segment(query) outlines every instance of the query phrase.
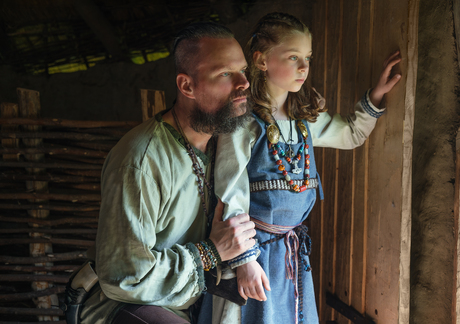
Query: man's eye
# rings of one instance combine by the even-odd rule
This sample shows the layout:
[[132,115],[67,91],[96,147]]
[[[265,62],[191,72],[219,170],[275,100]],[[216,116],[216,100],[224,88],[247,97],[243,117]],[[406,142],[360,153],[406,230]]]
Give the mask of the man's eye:
[[291,60],[295,61],[299,58],[297,56],[292,56],[288,58]]
[[221,74],[221,76],[226,77],[230,75],[230,73],[226,72],[225,72]]

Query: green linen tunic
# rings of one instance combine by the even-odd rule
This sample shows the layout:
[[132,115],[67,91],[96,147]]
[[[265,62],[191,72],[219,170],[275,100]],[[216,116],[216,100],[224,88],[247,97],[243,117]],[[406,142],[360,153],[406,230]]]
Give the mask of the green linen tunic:
[[[162,112],[153,118],[143,123],[127,133],[109,153],[102,171],[102,198],[96,245],[96,269],[102,290],[95,291],[87,301],[82,312],[82,323],[107,323],[113,310],[127,303],[162,306],[187,319],[186,309],[199,298],[204,288],[204,274],[198,250],[193,244],[205,238],[207,221],[202,208],[195,175],[192,169],[192,162],[183,144],[183,138],[168,124],[162,121]],[[206,155],[195,149],[201,165],[208,176],[210,172],[210,152]]]

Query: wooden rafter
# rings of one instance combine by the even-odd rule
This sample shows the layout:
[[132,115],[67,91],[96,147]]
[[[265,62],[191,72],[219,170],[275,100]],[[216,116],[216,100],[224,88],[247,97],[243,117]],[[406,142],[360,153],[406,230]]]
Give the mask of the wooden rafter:
[[125,56],[120,45],[119,39],[116,34],[113,27],[95,3],[91,0],[71,0],[75,8],[107,50],[115,59],[123,59]]

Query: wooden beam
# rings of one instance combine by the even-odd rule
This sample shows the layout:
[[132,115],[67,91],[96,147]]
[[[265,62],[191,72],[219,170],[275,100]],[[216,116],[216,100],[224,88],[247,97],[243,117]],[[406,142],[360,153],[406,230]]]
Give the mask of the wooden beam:
[[0,118],[0,125],[26,125],[49,126],[55,126],[73,128],[89,128],[112,127],[126,127],[131,128],[135,126],[139,125],[139,122],[131,121],[93,121],[71,120],[52,118],[54,119],[46,118],[40,118],[42,119],[34,118]]
[[[28,315],[38,315],[59,316],[64,316],[64,314],[62,310],[58,309],[41,309],[37,308],[33,309],[29,308],[22,308],[4,307],[0,307],[0,314],[7,314]],[[45,322],[47,323],[56,323],[58,324],[65,323],[65,321],[54,321],[52,322]],[[45,323],[42,321],[40,321],[40,323]]]
[[91,0],[72,0],[73,5],[86,23],[91,29],[104,46],[110,55],[115,59],[121,59],[126,58],[120,44],[120,39],[115,35],[115,30],[96,4]]
[[459,68],[460,66],[460,0],[453,0],[453,14],[455,33],[456,37],[456,41],[458,60]]
[[[39,92],[33,90],[18,88],[17,91],[19,112],[20,116],[25,118],[36,119],[40,118],[41,109]],[[53,252],[53,248],[51,243],[43,242],[30,242],[29,247],[31,257],[40,257]],[[42,308],[49,309],[59,301],[56,294],[49,296],[43,296],[35,298],[34,302],[37,308]],[[28,191],[47,194],[49,190],[47,181],[26,181],[26,187]],[[34,218],[41,219],[47,219],[51,211],[43,209],[30,209],[26,212]],[[33,148],[42,146],[43,140],[39,138],[27,139],[25,138],[21,141],[24,147]],[[44,154],[28,154],[24,156],[27,163],[42,163],[45,159]],[[33,280],[32,285],[33,290],[38,291],[44,290],[51,287],[49,282],[43,281]],[[44,174],[46,169],[34,167],[25,169],[28,174]],[[21,126],[25,132],[30,132],[41,131],[42,126]],[[59,317],[49,316],[40,316],[37,318],[41,321],[52,320],[50,321],[59,320]],[[31,239],[40,239],[44,237],[43,233],[30,232]],[[29,199],[29,203],[47,203],[47,200],[37,199]],[[35,224],[30,224],[31,227],[38,227],[41,225]],[[43,272],[34,272],[39,276]],[[51,266],[54,264],[45,264]],[[38,266],[43,264],[35,264]]]
[[408,324],[410,320],[410,266],[411,250],[412,186],[412,163],[413,141],[414,125],[415,103],[418,57],[418,28],[419,6],[419,0],[410,0],[408,10],[407,48],[405,49],[407,58],[405,93],[405,109],[404,118],[403,141],[402,179],[401,226],[400,242],[399,287],[399,313],[398,324]]
[[[17,118],[19,113],[18,105],[14,103],[0,103],[0,118]],[[1,144],[3,148],[19,148],[19,139],[3,139],[2,137]],[[0,129],[2,134],[4,133],[17,131],[20,127],[16,125],[1,125]],[[19,161],[19,154],[3,154],[3,161]]]
[[[459,209],[460,199],[460,128],[457,133],[456,144],[456,172],[455,185],[454,208],[454,231],[456,246],[455,245],[454,262],[454,275],[452,297],[452,324],[460,324],[460,277],[458,272],[460,261],[460,257],[459,253],[460,249],[459,221],[460,213]],[[453,14],[455,33],[456,38],[455,41],[457,47],[458,63],[460,68],[460,0],[453,0]]]
[[[336,293],[337,287],[337,279],[338,269],[340,262],[337,262],[338,251],[337,247],[344,242],[337,242],[338,234],[338,176],[339,152],[337,149],[325,148],[323,158],[324,174],[322,178],[325,199],[323,205],[324,228],[322,233],[323,239],[323,254],[325,252],[323,264],[323,289],[332,293]],[[340,70],[341,36],[341,0],[326,0],[326,20],[327,30],[326,34],[325,67],[325,80],[324,93],[330,116],[340,111],[340,82],[339,78]],[[341,320],[334,309],[330,307],[324,307],[321,316],[324,319],[336,320],[338,324],[342,324]]]
[[[351,293],[351,305],[362,314],[365,314],[366,277],[367,226],[368,215],[367,211],[369,182],[368,184],[368,165],[369,139],[362,146],[353,150],[354,154],[354,168],[353,172],[354,186],[353,209],[352,242],[352,252]],[[354,101],[356,102],[361,99],[365,91],[372,87],[371,76],[369,72],[369,66],[371,65],[372,49],[370,45],[370,40],[372,36],[373,17],[372,2],[365,0],[360,0],[358,11],[356,15],[357,24],[356,49],[356,82]],[[365,27],[370,25],[370,29]]]
[[151,118],[156,114],[161,111],[166,109],[165,99],[165,95],[164,91],[155,90],[141,89],[141,102],[142,116],[142,120],[145,121]]
[[65,290],[65,286],[61,285],[60,286],[54,287],[39,291],[28,292],[24,293],[4,294],[0,294],[0,301],[4,302],[23,301],[30,300],[34,298],[45,296],[49,296],[54,294],[63,293]]
[[454,233],[456,245],[454,251],[454,268],[453,275],[454,273],[453,283],[453,287],[452,294],[453,292],[452,305],[452,323],[456,324],[460,323],[460,276],[458,275],[458,271],[460,262],[460,258],[459,254],[460,248],[460,235],[459,230],[460,206],[460,128],[457,133],[456,142],[456,173],[455,184],[454,207]]
[[396,0],[374,1],[374,31],[372,39],[373,53],[372,76],[375,85],[380,76],[383,62],[391,52],[399,50],[402,60],[392,71],[399,72],[402,76],[399,82],[386,96],[386,113],[378,122],[369,140],[370,149],[369,154],[369,202],[367,263],[366,312],[374,317],[377,323],[391,323],[408,324],[410,307],[410,251],[411,229],[411,185],[412,147],[415,89],[417,66],[418,0],[403,2]]
[[[327,287],[324,277],[327,273],[323,272],[325,260],[329,257],[324,250],[324,233],[329,230],[324,223],[324,203],[319,198],[317,194],[317,200],[313,209],[308,218],[310,223],[310,230],[312,242],[312,252],[311,257],[312,273],[315,291],[316,300],[319,318],[322,324],[326,319],[325,315],[326,301],[325,294]],[[315,1],[313,4],[314,20],[312,24],[313,43],[312,44],[315,55],[315,62],[311,67],[311,72],[306,82],[311,82],[318,92],[325,96],[326,83],[325,80],[325,63],[327,25],[326,24],[326,8],[325,1]],[[318,173],[323,181],[324,169],[323,160],[324,148],[314,148],[315,160]]]
[[0,262],[7,264],[28,264],[26,265],[32,264],[50,262],[59,261],[82,260],[88,258],[87,251],[77,251],[73,252],[59,253],[50,254],[40,257],[19,257],[0,255]]

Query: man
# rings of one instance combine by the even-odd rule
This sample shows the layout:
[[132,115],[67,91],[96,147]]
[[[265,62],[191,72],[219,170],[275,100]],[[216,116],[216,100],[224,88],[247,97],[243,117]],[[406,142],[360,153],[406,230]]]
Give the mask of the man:
[[[240,46],[227,28],[213,23],[198,23],[185,28],[177,37],[174,47],[176,69],[177,99],[172,109],[145,122],[125,135],[109,154],[102,172],[102,200],[96,246],[96,270],[101,288],[92,293],[86,302],[81,313],[82,323],[188,323],[187,309],[198,300],[204,288],[204,261],[196,244],[206,238],[206,231],[209,224],[204,211],[209,209],[209,197],[213,194],[207,185],[212,182],[212,159],[214,151],[213,135],[235,130],[247,114],[246,95],[245,91],[249,85],[244,74],[246,62]],[[225,222],[222,221],[222,204],[218,203],[209,236],[222,260],[230,260],[254,245],[254,225],[245,213]]]

